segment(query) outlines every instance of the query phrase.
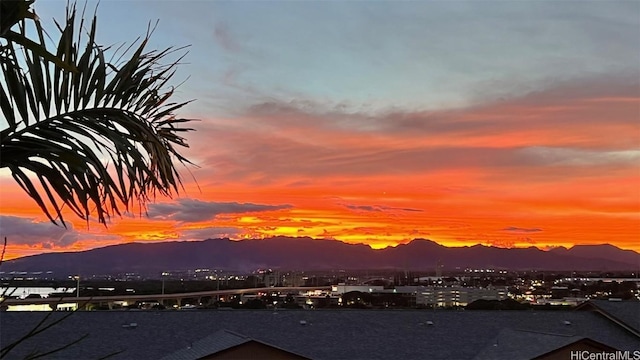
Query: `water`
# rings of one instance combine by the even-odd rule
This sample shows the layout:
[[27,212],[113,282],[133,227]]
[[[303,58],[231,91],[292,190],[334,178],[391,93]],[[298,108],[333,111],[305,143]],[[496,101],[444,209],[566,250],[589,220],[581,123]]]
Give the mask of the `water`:
[[0,296],[4,294],[6,296],[15,296],[23,299],[30,295],[35,294],[39,295],[44,298],[48,297],[52,293],[59,293],[64,292],[70,294],[74,294],[76,290],[75,288],[69,288],[37,287],[0,287]]

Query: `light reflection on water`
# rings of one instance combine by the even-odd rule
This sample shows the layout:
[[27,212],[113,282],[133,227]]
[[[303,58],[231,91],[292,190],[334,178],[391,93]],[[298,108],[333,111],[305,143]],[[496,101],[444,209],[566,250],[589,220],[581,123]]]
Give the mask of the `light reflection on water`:
[[44,298],[48,297],[52,293],[63,293],[61,292],[72,294],[75,292],[75,288],[67,288],[59,287],[61,288],[45,287],[0,287],[0,296],[14,296],[23,299],[30,295],[34,294],[39,295]]

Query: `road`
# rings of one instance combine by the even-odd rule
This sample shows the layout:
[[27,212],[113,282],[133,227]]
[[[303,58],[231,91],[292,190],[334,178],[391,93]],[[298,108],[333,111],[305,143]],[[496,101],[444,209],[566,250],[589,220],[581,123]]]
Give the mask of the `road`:
[[134,302],[137,301],[156,301],[174,299],[198,298],[208,296],[216,296],[240,294],[251,294],[263,292],[271,293],[276,292],[283,293],[304,291],[307,290],[330,290],[332,286],[321,286],[319,287],[268,287],[241,289],[218,290],[194,292],[182,293],[160,294],[148,294],[144,295],[140,294],[106,296],[82,297],[69,296],[65,297],[32,298],[26,299],[5,299],[2,303],[3,306],[17,305],[26,305],[49,304],[73,302],[78,303],[96,303],[120,301]]

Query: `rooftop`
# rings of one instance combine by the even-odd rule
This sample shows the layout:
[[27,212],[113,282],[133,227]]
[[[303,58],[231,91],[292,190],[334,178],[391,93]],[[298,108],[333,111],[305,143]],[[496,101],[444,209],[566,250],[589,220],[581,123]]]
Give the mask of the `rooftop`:
[[[21,358],[34,348],[43,352],[70,342],[85,334],[90,335],[81,342],[48,358],[55,359],[97,358],[122,350],[112,359],[157,359],[185,348],[221,330],[226,330],[314,359],[355,359],[424,358],[427,353],[430,359],[473,359],[501,336],[505,336],[505,329],[551,334],[559,339],[586,337],[621,350],[635,350],[640,348],[640,340],[611,321],[593,312],[555,311],[505,311],[361,310],[289,310],[283,311],[213,310],[193,311],[125,311],[79,312],[18,347],[9,358]],[[5,312],[0,315],[0,343],[6,344],[32,329],[43,317],[44,313],[31,313]],[[523,347],[535,348],[535,342],[521,341]],[[52,317],[65,315],[57,312]]]

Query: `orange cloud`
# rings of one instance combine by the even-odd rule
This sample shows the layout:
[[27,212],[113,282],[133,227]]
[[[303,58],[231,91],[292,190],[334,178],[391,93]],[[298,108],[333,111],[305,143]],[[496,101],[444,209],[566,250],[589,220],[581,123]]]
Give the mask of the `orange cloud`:
[[[638,126],[639,90],[624,83],[604,84],[600,81],[569,84],[515,99],[488,102],[467,108],[445,111],[391,112],[375,114],[351,113],[310,103],[266,103],[250,108],[238,118],[203,119],[199,131],[190,138],[192,159],[201,167],[192,171],[199,184],[186,178],[184,198],[160,200],[149,208],[149,216],[115,218],[107,229],[91,224],[72,224],[78,239],[72,244],[48,244],[45,240],[28,245],[10,244],[8,257],[53,250],[81,249],[127,241],[199,240],[205,237],[226,236],[236,239],[282,235],[330,238],[377,247],[394,246],[422,236],[449,246],[472,245],[478,243],[505,246],[550,246],[605,243],[640,251],[640,186],[640,130]],[[2,215],[44,220],[39,211],[11,180],[4,178],[0,192]]]

